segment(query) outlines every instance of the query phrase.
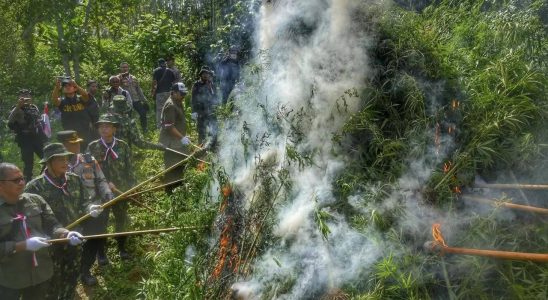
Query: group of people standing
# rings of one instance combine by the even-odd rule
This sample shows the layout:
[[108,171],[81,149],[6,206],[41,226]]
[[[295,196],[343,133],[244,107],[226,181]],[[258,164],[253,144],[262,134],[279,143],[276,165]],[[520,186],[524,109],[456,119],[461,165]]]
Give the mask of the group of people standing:
[[[104,239],[93,239],[82,244],[84,235],[106,233],[110,210],[115,218],[115,231],[126,231],[130,225],[127,202],[121,201],[105,210],[102,205],[137,184],[132,162],[132,146],[164,151],[164,162],[166,168],[182,160],[194,145],[189,136],[185,114],[184,99],[188,91],[181,79],[181,74],[174,68],[169,68],[166,60],[160,58],[158,68],[153,71],[153,94],[156,106],[156,123],[160,130],[158,144],[144,140],[131,116],[133,110],[139,115],[141,128],[146,132],[148,104],[136,78],[129,73],[129,65],[125,62],[120,65],[121,74],[109,78],[109,87],[99,99],[97,92],[97,82],[89,81],[85,90],[69,77],[57,78],[52,94],[52,104],[60,111],[63,130],[56,133],[57,142],[44,145],[48,139],[43,130],[40,111],[32,102],[32,93],[28,90],[21,90],[17,104],[10,113],[8,125],[15,132],[24,165],[23,172],[12,163],[0,163],[0,294],[6,299],[73,299],[78,278],[86,285],[96,285],[97,279],[89,272],[96,260],[100,266],[109,265]],[[217,103],[217,90],[213,82],[214,71],[202,66],[192,89],[191,117],[197,124],[199,144],[204,144],[207,138],[213,142],[216,128],[214,110]],[[117,240],[119,257],[123,260],[132,258],[126,248],[126,238],[120,236]],[[42,170],[40,175],[32,179],[33,158],[36,153],[41,159]],[[171,182],[181,178],[183,168],[179,167],[166,174],[163,181]],[[63,228],[86,213],[92,217],[71,230]],[[51,238],[67,238],[68,243],[52,245],[47,241]],[[172,193],[174,186],[169,186],[165,192]],[[224,101],[225,90],[221,89]]]

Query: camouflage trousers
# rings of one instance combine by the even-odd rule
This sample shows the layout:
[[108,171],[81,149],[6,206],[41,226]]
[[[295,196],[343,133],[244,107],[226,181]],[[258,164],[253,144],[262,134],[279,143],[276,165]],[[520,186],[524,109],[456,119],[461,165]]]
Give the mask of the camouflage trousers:
[[75,291],[80,270],[81,248],[80,246],[72,246],[68,245],[51,245],[51,254],[53,262],[53,275],[50,281],[49,289],[46,298],[49,300],[73,300],[75,295]]
[[[130,223],[129,215],[127,211],[128,209],[128,205],[127,201],[121,201],[111,207],[115,220],[115,232],[120,232],[127,231],[129,227]],[[119,251],[125,251],[125,245],[128,237],[117,237],[116,239],[118,246]]]

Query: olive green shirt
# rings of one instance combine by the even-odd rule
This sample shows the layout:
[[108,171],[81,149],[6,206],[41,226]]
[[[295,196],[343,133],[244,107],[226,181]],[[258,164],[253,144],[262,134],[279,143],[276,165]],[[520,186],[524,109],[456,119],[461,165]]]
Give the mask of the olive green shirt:
[[[58,221],[64,226],[72,223],[85,214],[87,214],[87,208],[91,204],[82,183],[77,175],[73,173],[67,172],[65,178],[55,178],[46,171],[31,181],[26,185],[25,192],[34,193],[42,196],[51,208]],[[58,186],[62,186],[66,182],[66,193],[61,189],[55,186],[47,180],[46,175]],[[75,228],[74,231],[80,231],[79,228]]]
[[[27,228],[30,232],[29,237],[51,237],[56,238],[67,232],[58,222],[49,206],[41,196],[35,194],[23,193],[16,204],[8,204],[0,196],[0,285],[6,287],[14,289],[20,289],[36,285],[50,279],[53,273],[53,268],[52,261],[47,248],[43,248],[35,252],[25,251],[14,253],[16,243],[24,241],[28,238],[23,228],[23,221],[19,219],[16,220],[18,214],[24,216]],[[36,256],[37,265],[33,266],[33,252]]]
[[174,101],[170,98],[166,102],[163,107],[161,115],[161,127],[160,131],[159,142],[169,148],[177,150],[183,152],[187,152],[187,147],[183,146],[179,138],[173,136],[170,132],[171,128],[176,128],[184,137],[186,134],[186,123],[183,104]]
[[116,158],[110,151],[107,154],[107,148],[100,139],[92,142],[88,146],[87,152],[94,156],[98,162],[108,182],[112,182],[118,190],[124,192],[135,185],[136,181],[131,159],[131,153],[128,145],[125,141],[115,138],[114,146],[112,147],[117,156]]

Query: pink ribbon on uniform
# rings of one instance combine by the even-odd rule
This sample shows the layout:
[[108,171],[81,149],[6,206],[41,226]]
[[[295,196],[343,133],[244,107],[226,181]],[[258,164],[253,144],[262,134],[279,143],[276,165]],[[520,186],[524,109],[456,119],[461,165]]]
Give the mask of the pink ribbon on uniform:
[[102,137],[100,139],[101,143],[105,146],[106,150],[104,159],[102,160],[106,160],[109,154],[110,152],[110,154],[113,159],[117,159],[119,157],[118,155],[113,149],[116,143],[116,138],[113,138],[113,141],[112,146],[109,147]]
[[[30,238],[30,230],[27,225],[26,220],[26,216],[25,216],[21,214],[16,214],[16,217],[11,220],[17,221],[21,221],[23,229],[26,239]],[[38,264],[35,252],[33,252],[33,266],[37,268]]]

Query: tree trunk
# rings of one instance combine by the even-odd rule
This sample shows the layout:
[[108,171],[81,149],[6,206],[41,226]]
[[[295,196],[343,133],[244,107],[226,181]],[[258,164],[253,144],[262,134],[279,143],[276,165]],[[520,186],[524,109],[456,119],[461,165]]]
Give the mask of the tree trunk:
[[61,15],[57,14],[59,15],[56,15],[56,22],[58,37],[58,46],[61,53],[63,66],[65,71],[65,75],[67,76],[71,76],[72,75],[70,67],[69,58],[67,51],[65,42],[63,25],[61,19]]
[[75,77],[75,82],[80,82],[80,63],[81,45],[83,41],[83,37],[87,29],[90,11],[91,10],[92,0],[89,0],[86,7],[84,19],[83,24],[79,29],[77,39],[73,51],[73,66]]

